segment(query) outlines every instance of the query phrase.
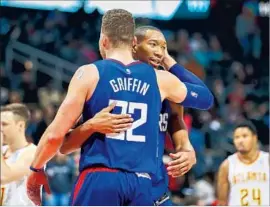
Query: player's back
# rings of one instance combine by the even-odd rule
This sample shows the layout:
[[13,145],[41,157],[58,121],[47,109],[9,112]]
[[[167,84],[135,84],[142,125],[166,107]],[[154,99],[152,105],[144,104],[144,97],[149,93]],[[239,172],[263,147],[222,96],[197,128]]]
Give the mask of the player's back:
[[99,74],[99,80],[91,99],[86,102],[83,112],[83,117],[84,121],[88,120],[105,107],[115,100],[117,104],[113,112],[117,114],[122,113],[127,113],[131,114],[134,121],[132,127],[125,132],[117,135],[107,134],[106,135],[95,133],[83,144],[81,152],[80,169],[81,170],[94,165],[103,165],[110,168],[116,168],[134,172],[141,172],[154,173],[158,167],[157,164],[158,160],[156,155],[158,142],[157,138],[159,129],[158,125],[161,106],[161,99],[156,77],[154,70],[151,66],[138,61],[127,65],[125,65],[115,60],[108,59],[100,61],[94,63],[98,70]]
[[258,156],[258,157],[254,162],[250,164],[246,164],[241,161],[236,153],[228,157],[229,165],[229,173],[228,177],[230,185],[229,201],[229,205],[245,206],[246,205],[269,205],[269,153],[263,152],[261,151]]

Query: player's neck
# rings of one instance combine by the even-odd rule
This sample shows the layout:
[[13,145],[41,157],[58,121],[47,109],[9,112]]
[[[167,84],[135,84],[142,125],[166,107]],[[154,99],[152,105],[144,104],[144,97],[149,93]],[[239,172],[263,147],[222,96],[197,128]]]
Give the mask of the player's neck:
[[247,164],[254,163],[252,162],[256,161],[259,155],[260,151],[258,149],[254,149],[252,150],[248,153],[244,154],[238,152],[238,156],[241,161]]
[[134,62],[134,58],[133,58],[131,49],[129,48],[115,48],[117,49],[112,49],[107,51],[106,54],[106,58],[110,59],[114,59],[119,61],[123,63],[124,64],[128,64],[132,62]]
[[17,138],[13,141],[9,143],[8,144],[9,148],[11,152],[14,152],[22,148],[26,147],[29,143],[27,141],[25,136],[23,135],[18,136],[20,137],[15,137]]

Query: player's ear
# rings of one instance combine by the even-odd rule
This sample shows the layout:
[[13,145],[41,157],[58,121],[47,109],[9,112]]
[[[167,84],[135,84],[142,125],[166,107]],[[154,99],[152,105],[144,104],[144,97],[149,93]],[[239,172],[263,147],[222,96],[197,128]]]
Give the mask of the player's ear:
[[24,121],[18,121],[19,128],[23,131],[25,130],[26,124]]
[[103,35],[101,39],[101,43],[103,48],[108,49],[109,45],[109,40],[107,36],[105,35]]
[[133,54],[136,54],[137,48],[137,38],[138,37],[134,36],[132,46],[132,50]]

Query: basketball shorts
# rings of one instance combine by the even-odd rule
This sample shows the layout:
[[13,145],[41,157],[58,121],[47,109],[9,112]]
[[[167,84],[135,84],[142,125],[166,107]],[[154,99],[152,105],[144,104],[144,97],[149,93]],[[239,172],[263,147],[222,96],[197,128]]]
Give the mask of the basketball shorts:
[[73,189],[72,194],[70,201],[70,205],[79,206],[121,206],[125,205],[138,206],[149,206],[154,205],[151,195],[151,191],[152,185],[151,179],[149,175],[145,173],[133,173],[105,167],[91,167],[81,172],[77,180]]

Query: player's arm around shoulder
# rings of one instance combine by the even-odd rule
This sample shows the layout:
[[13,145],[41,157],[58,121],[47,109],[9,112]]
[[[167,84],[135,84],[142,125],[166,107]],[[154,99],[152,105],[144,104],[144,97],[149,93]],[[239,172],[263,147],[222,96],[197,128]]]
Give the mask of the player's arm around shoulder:
[[112,114],[111,112],[114,108],[116,106],[116,102],[114,102],[99,112],[92,118],[87,121],[81,125],[70,131],[68,135],[66,137],[63,144],[60,149],[61,154],[68,154],[75,151],[79,149],[86,140],[95,132],[104,133],[102,134],[115,133],[120,133],[125,131],[132,126],[133,119],[132,119],[130,114]]
[[157,70],[155,70],[157,78],[157,80],[161,96],[162,101],[165,99],[167,99],[175,103],[179,103],[183,102],[187,94],[187,89],[185,85],[176,77],[167,71]]
[[29,175],[30,173],[29,167],[34,158],[34,157],[36,150],[36,146],[32,144],[26,148],[24,152],[23,151],[19,158],[16,162],[11,164],[7,164],[4,160],[4,162],[1,162],[1,184],[6,184],[15,181],[19,180],[25,176]]
[[229,182],[228,178],[229,172],[229,162],[227,158],[226,160],[224,160],[220,167],[218,172],[217,183],[217,189],[218,205],[220,206],[224,206],[228,205],[229,186]]
[[179,80],[176,76],[165,71],[156,71],[159,88],[161,93],[161,97],[164,98],[164,97],[173,102],[176,103],[180,104],[185,107],[194,108],[202,110],[207,110],[212,107],[214,98],[212,94],[207,87],[203,87],[199,85],[188,83],[184,83]]

